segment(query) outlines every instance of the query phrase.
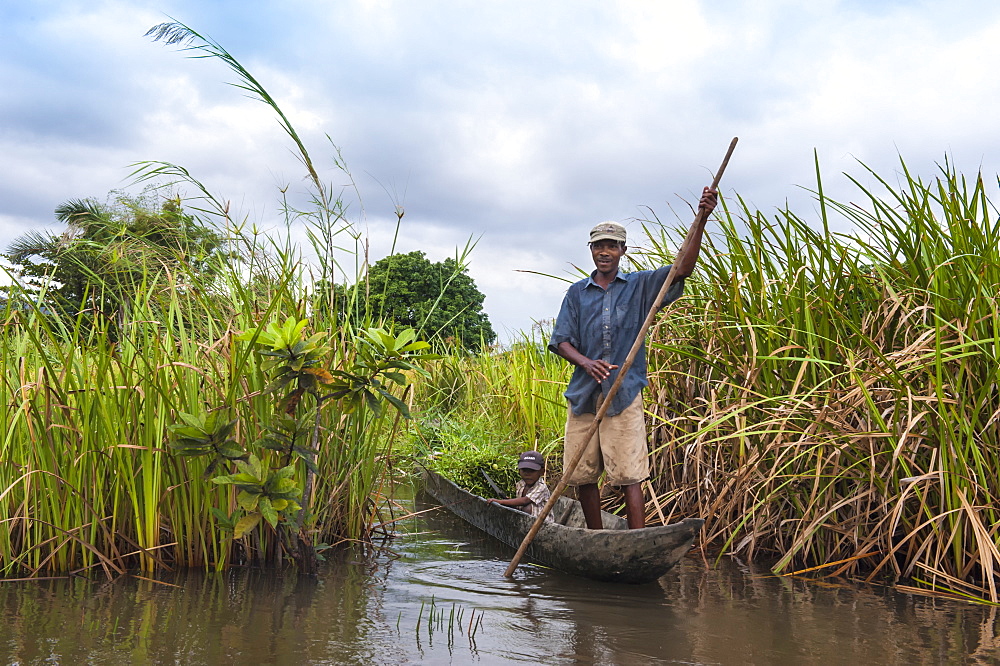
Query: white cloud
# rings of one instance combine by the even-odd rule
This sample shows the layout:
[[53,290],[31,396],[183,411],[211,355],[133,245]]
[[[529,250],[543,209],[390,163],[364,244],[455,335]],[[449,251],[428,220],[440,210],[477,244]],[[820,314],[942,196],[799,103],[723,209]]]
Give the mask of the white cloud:
[[981,165],[995,174],[1000,140],[991,112],[1000,99],[995,69],[1000,47],[1000,8],[984,0],[941,3],[761,0],[754,2],[479,2],[375,0],[295,3],[295,10],[250,1],[234,13],[231,5],[180,0],[88,3],[70,1],[0,7],[0,110],[0,246],[28,228],[52,224],[52,208],[68,198],[103,195],[120,186],[132,162],[163,159],[184,166],[253,222],[280,228],[279,187],[301,200],[303,171],[271,112],[223,83],[237,80],[218,60],[193,60],[142,35],[170,14],[223,44],[270,90],[306,141],[323,176],[337,187],[351,184],[336,168],[326,133],[340,146],[363,199],[350,210],[370,229],[372,253],[388,251],[395,204],[406,205],[401,250],[422,249],[436,261],[481,235],[470,267],[498,329],[528,327],[531,320],[554,315],[564,284],[516,269],[560,275],[588,259],[580,238],[595,221],[641,216],[646,205],[666,220],[688,223],[685,206],[709,180],[732,136],[742,139],[723,184],[768,212],[789,203],[808,220],[814,205],[796,185],[813,186],[813,148],[819,152],[828,194],[857,197],[841,171],[863,176],[857,158],[891,179],[899,152],[918,173],[930,174],[947,151],[967,173]]

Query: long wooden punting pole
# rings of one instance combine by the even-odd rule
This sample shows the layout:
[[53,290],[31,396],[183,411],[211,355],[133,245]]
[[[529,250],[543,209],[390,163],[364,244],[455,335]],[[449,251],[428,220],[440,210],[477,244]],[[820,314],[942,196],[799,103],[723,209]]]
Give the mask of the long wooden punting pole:
[[[677,266],[688,249],[689,241],[697,227],[704,223],[706,214],[704,208],[699,208],[695,218],[677,254],[670,270],[655,300],[640,329],[639,333],[618,373],[616,378],[600,406],[592,423],[582,441],[589,442],[597,430],[611,402],[643,343],[647,332],[653,322],[662,302],[675,279]],[[570,477],[585,452],[585,447],[580,447],[564,468],[563,476],[526,535],[505,572],[506,578],[511,576],[557,500],[567,486],[566,479]],[[739,138],[734,137],[711,186],[716,191]]]

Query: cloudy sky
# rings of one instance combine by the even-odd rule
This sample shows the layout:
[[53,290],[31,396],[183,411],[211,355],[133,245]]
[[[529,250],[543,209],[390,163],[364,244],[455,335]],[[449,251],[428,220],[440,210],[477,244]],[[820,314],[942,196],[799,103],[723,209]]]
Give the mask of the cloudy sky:
[[152,26],[174,18],[222,44],[268,89],[303,136],[325,179],[339,188],[351,180],[336,168],[326,134],[339,148],[357,188],[345,191],[351,219],[368,234],[373,261],[389,252],[397,204],[405,209],[398,250],[422,249],[437,262],[472,240],[479,240],[469,263],[495,327],[505,339],[556,313],[566,284],[531,272],[569,276],[573,265],[589,265],[585,233],[597,222],[617,219],[636,231],[650,208],[661,218],[687,227],[690,209],[735,135],[741,140],[723,183],[723,196],[739,194],[766,213],[789,204],[800,216],[813,220],[813,150],[818,151],[828,193],[846,200],[856,196],[842,172],[863,176],[860,160],[891,180],[902,157],[913,171],[931,176],[947,154],[968,175],[982,169],[995,184],[1000,162],[1000,3],[990,1],[792,0],[613,2],[609,1],[225,0],[0,0],[0,249],[28,229],[57,229],[52,209],[69,198],[98,198],[128,185],[129,164],[159,159],[184,166],[243,218],[263,228],[281,230],[280,190],[299,197],[306,190],[303,171],[270,110],[225,84],[236,79],[219,60],[198,60],[143,35]]

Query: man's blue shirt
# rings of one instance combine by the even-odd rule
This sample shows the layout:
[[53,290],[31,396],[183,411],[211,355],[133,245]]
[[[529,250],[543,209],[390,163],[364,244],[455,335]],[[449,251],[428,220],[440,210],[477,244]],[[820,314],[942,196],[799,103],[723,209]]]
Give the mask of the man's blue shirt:
[[[570,286],[565,295],[548,348],[555,353],[560,342],[568,342],[587,358],[600,359],[620,367],[624,362],[654,301],[670,270],[670,265],[655,270],[624,273],[620,270],[606,291],[593,281],[593,275]],[[577,365],[564,394],[574,414],[596,413],[599,389],[607,392],[617,377],[618,369],[612,370],[610,376],[600,384]],[[626,409],[647,384],[645,340],[605,415],[614,416]],[[682,295],[684,282],[682,277],[672,284],[660,307],[666,306]]]

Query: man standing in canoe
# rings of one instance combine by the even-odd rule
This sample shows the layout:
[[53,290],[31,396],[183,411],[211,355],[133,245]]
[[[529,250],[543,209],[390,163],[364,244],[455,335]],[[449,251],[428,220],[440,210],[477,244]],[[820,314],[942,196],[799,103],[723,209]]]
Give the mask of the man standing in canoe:
[[[565,295],[548,348],[576,366],[565,393],[568,403],[564,456],[568,462],[582,446],[587,450],[565,482],[576,487],[589,529],[601,529],[599,479],[606,472],[608,484],[623,487],[629,529],[645,526],[645,503],[640,483],[650,476],[642,391],[647,384],[645,344],[639,351],[590,442],[583,442],[604,396],[615,380],[617,369],[623,364],[670,270],[670,265],[654,270],[625,273],[619,270],[620,261],[627,251],[625,227],[615,222],[604,222],[591,229],[589,245],[596,268],[591,276],[570,286]],[[674,281],[659,307],[664,307],[681,296],[685,278],[692,274],[698,259],[705,223],[717,204],[717,193],[706,186],[699,203],[701,223],[691,229],[687,249],[680,258]]]

